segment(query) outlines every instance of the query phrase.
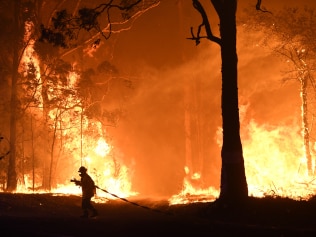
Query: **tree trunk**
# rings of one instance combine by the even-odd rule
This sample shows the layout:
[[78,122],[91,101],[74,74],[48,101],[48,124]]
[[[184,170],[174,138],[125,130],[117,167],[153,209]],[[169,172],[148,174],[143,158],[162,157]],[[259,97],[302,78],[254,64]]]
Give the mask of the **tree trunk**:
[[59,109],[56,112],[56,114],[54,124],[53,137],[51,147],[51,155],[50,159],[49,174],[49,190],[51,190],[52,186],[53,166],[54,164],[54,160],[55,152],[54,154],[55,149],[55,145],[57,137],[57,130],[58,122],[60,114]]
[[237,32],[236,27],[236,18],[237,0],[228,0],[226,1],[221,1],[221,11],[219,11],[220,24],[221,44],[222,70],[222,114],[223,142],[221,154],[222,159],[221,180],[220,200],[231,202],[237,202],[243,200],[248,197],[248,189],[245,172],[243,153],[240,135],[240,125],[239,118],[238,97],[237,74],[237,63],[236,36]]
[[302,110],[302,121],[303,133],[304,149],[306,158],[308,175],[312,176],[313,175],[312,158],[310,148],[310,141],[309,126],[307,114],[308,114],[307,94],[307,83],[308,79],[306,75],[303,75],[301,79],[300,78],[301,90]]
[[16,33],[15,42],[13,50],[13,64],[12,71],[11,94],[11,101],[10,106],[11,110],[10,119],[10,152],[8,169],[7,186],[7,191],[15,191],[17,187],[16,161],[16,134],[17,98],[17,82],[18,78],[19,56],[19,49],[20,41],[19,43],[20,33],[19,35],[20,30],[19,11],[20,5],[20,1],[16,0],[14,7],[14,26]]

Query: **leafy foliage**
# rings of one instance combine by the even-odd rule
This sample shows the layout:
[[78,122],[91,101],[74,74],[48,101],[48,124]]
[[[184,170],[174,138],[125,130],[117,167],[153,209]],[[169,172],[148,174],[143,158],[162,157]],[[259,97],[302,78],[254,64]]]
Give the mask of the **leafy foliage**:
[[[158,4],[161,1],[155,0],[122,0],[118,3],[112,0],[108,0],[94,8],[88,8],[86,7],[79,9],[77,15],[75,16],[69,13],[65,10],[58,11],[52,19],[52,25],[47,27],[42,24],[40,28],[41,34],[39,41],[46,42],[63,48],[67,48],[76,46],[76,42],[82,29],[87,32],[94,30],[93,33],[102,35],[106,39],[110,38],[112,31],[112,25],[115,22],[123,22],[128,20],[139,13],[148,9],[153,6]],[[112,9],[117,11],[112,13]],[[104,28],[102,30],[101,23]]]
[[80,27],[81,28],[86,30],[89,31],[94,28],[100,28],[98,27],[99,25],[97,19],[100,14],[100,13],[93,9],[85,8],[83,8],[78,11],[79,16],[78,23]]

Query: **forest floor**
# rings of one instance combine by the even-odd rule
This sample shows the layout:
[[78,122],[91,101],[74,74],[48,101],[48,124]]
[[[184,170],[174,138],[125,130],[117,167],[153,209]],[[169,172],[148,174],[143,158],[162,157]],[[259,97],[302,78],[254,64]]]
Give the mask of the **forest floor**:
[[183,204],[179,205],[169,205],[166,200],[157,200],[148,198],[128,200],[119,199],[109,200],[104,203],[94,203],[99,213],[99,217],[84,219],[80,218],[81,212],[81,197],[74,195],[69,196],[52,194],[22,194],[0,193],[0,233],[2,237],[11,236],[53,237],[61,236],[65,237],[76,236],[195,236],[263,236],[268,237],[277,236],[281,237],[292,236],[316,236],[316,197],[306,201],[297,201],[286,198],[275,197],[255,198],[251,197],[243,207],[235,208],[218,206],[216,202]]

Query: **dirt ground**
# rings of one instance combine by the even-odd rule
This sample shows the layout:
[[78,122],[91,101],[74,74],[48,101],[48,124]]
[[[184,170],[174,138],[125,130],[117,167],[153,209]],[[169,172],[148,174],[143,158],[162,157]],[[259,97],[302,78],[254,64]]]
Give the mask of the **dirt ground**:
[[48,237],[61,236],[65,237],[76,236],[266,236],[280,236],[316,236],[316,199],[312,198],[308,201],[295,201],[291,199],[266,197],[267,198],[250,198],[246,205],[240,208],[220,207],[215,202],[178,205],[169,206],[167,200],[141,199],[125,200],[119,199],[111,200],[104,203],[94,203],[99,212],[98,218],[81,219],[81,197],[73,195],[69,196],[64,196],[49,194],[20,194],[0,193],[0,222],[1,236],[37,236]]

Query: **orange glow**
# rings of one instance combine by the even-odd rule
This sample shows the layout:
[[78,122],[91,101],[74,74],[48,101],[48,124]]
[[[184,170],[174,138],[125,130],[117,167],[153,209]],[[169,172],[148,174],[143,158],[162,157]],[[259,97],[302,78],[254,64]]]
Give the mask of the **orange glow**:
[[[51,107],[47,114],[49,121],[47,122],[54,141],[51,146],[52,150],[47,152],[50,159],[51,169],[52,188],[49,192],[67,194],[80,194],[82,189],[69,181],[74,178],[80,179],[77,172],[79,167],[83,165],[88,168],[88,172],[94,180],[97,186],[110,192],[122,197],[137,195],[131,189],[130,175],[128,169],[119,158],[114,156],[113,148],[104,138],[107,134],[101,123],[87,118],[84,114],[84,110],[81,106],[81,103],[76,95],[76,87],[79,77],[77,73],[73,71],[68,73],[67,84],[57,83],[49,87],[48,100],[59,99],[58,105]],[[32,22],[25,22],[25,30],[24,41],[28,43],[23,55],[21,62],[21,71],[27,74],[28,64],[32,62],[36,70],[36,80],[41,84],[40,63],[35,52],[33,46],[35,41],[30,39],[33,28]],[[23,174],[23,181],[18,181],[17,193],[39,192],[46,192],[48,191],[41,188],[43,175],[41,170],[36,168],[34,177],[30,174]],[[41,93],[41,88],[32,87],[31,91],[24,96],[32,96],[35,90],[38,101],[42,102]],[[95,199],[104,197],[109,198],[114,198],[105,192],[98,190]],[[37,108],[30,109],[31,114],[38,113],[42,113],[43,104],[39,103]],[[63,89],[70,90],[74,93],[67,96],[63,94]],[[50,158],[49,152],[53,155]],[[77,66],[74,63],[73,67]],[[29,187],[34,187],[34,190]]]
[[34,91],[29,90],[24,86],[23,86],[26,91],[27,96],[32,96],[39,102],[38,109],[42,109],[42,103],[41,88],[42,81],[41,80],[41,76],[39,64],[39,60],[35,51],[33,47],[35,42],[35,40],[31,38],[30,39],[34,26],[32,22],[25,22],[24,29],[25,27],[24,42],[28,44],[27,45],[23,52],[23,55],[21,59],[19,71],[23,73],[26,78],[27,74],[27,70],[29,69],[29,64],[33,64],[35,68],[36,72],[35,71],[36,76],[35,80],[36,80],[38,84],[38,88]]
[[[30,173],[24,173],[19,177],[17,192],[27,193],[34,192],[48,192],[66,195],[70,194],[81,195],[81,189],[69,181],[74,178],[79,179],[77,170],[82,164],[88,168],[88,172],[95,181],[97,186],[123,198],[139,195],[133,189],[132,181],[133,166],[126,164],[122,154],[118,155],[116,151],[121,149],[126,153],[128,149],[133,150],[134,146],[113,145],[106,126],[96,119],[86,116],[84,104],[77,95],[76,87],[80,76],[73,70],[68,76],[66,85],[62,84],[51,85],[47,100],[60,99],[58,106],[52,106],[47,112],[49,129],[45,130],[44,138],[51,143],[54,135],[55,143],[43,148],[44,152],[36,155],[39,163],[51,159],[52,185],[49,191],[42,189],[44,172],[40,163],[35,169],[35,177]],[[315,193],[316,181],[308,175],[300,121],[294,121],[290,124],[281,124],[276,125],[264,124],[259,124],[254,120],[245,121],[246,107],[241,107],[241,136],[248,188],[250,196],[261,197],[272,195],[300,199],[307,199]],[[179,179],[183,178],[181,191],[168,199],[170,205],[213,201],[219,196],[220,190],[211,186],[206,188],[203,184],[203,175],[202,166],[205,162],[197,165],[189,157],[184,168],[184,179],[181,172]],[[32,46],[34,42],[29,40],[33,25],[27,22],[26,27],[25,42],[30,42],[25,51],[22,62],[24,66],[29,62],[33,62],[37,71],[37,78],[41,87],[40,63]],[[198,67],[194,64],[194,70],[185,64],[185,77],[173,68],[171,69],[184,78],[194,77],[189,72],[196,70],[206,79],[210,74],[205,75],[198,71],[203,67],[206,58],[204,54],[203,63],[197,62]],[[43,101],[41,97],[41,88],[36,90],[35,95],[41,103],[27,112],[43,114]],[[156,82],[150,84],[160,95],[166,91],[170,92],[170,101],[173,101],[171,85],[160,80],[164,90],[152,85]],[[98,189],[95,201],[105,201],[114,197]],[[95,47],[89,46],[83,51],[92,58],[102,44],[102,42]],[[147,112],[142,106],[142,122],[151,127],[156,127],[158,123],[147,123]],[[222,129],[219,127],[215,136],[219,149],[222,144]],[[73,93],[67,97],[63,97],[62,89],[67,89]],[[139,154],[135,152],[130,159],[137,163]],[[177,101],[181,101],[182,93],[177,91]],[[133,21],[123,29],[128,30],[133,25]],[[156,105],[154,101],[149,100],[151,108]],[[175,157],[165,157],[163,151],[161,157],[167,159],[172,159]],[[148,150],[148,160],[154,151]],[[164,147],[158,145],[152,140],[153,144],[160,149]],[[137,67],[146,74],[145,67]],[[172,81],[172,87],[176,82],[176,75],[174,77]],[[134,149],[143,149],[146,145],[142,145]],[[135,137],[130,136],[130,141],[139,135],[135,133]],[[182,152],[176,159],[182,159]],[[207,157],[206,162],[214,162]],[[166,136],[162,129],[161,136]],[[156,111],[162,107],[155,106]],[[154,56],[146,51],[146,55]],[[164,77],[169,79],[167,72]],[[34,183],[35,188],[30,190]],[[197,89],[196,94],[201,93]],[[195,154],[189,154],[195,158]],[[158,115],[156,120],[161,119]],[[191,123],[189,118],[186,122]],[[153,50],[159,51],[157,47]],[[132,48],[129,42],[128,47]],[[149,93],[147,98],[151,98]],[[194,153],[194,149],[189,152]],[[204,155],[196,156],[200,158]],[[196,77],[200,77],[199,73]]]
[[247,128],[247,132],[250,137],[243,141],[246,172],[250,195],[260,197],[267,195],[274,195],[296,199],[308,199],[315,191],[315,183],[313,177],[307,176],[307,168],[303,150],[303,140],[301,134],[301,127],[292,125],[288,126],[269,126],[265,125],[259,126],[253,121],[250,121]]
[[213,201],[218,197],[219,193],[219,191],[212,187],[206,188],[208,189],[199,188],[198,186],[201,176],[199,173],[194,173],[190,178],[189,173],[189,168],[185,166],[185,171],[187,175],[184,180],[183,187],[183,188],[179,194],[175,195],[172,196],[169,200],[169,204],[171,205],[178,204],[182,204],[198,202],[206,202]]
[[[53,181],[50,193],[63,194],[67,195],[72,194],[81,194],[81,188],[70,182],[72,178],[80,179],[77,171],[79,167],[83,165],[87,167],[89,175],[94,179],[95,183],[99,188],[94,201],[105,201],[115,197],[99,189],[103,189],[120,197],[132,196],[138,194],[132,190],[129,170],[123,163],[121,158],[115,157],[113,147],[107,142],[105,138],[107,134],[101,123],[93,120],[84,115],[84,110],[81,106],[81,103],[76,96],[76,84],[80,76],[74,72],[70,72],[67,79],[67,85],[51,85],[49,99],[62,98],[57,106],[50,108],[47,114],[49,120],[46,124],[50,125],[49,132],[56,141],[51,145],[53,150],[48,152],[47,157],[49,157],[51,151],[53,154],[51,165],[52,179]],[[18,181],[17,193],[31,193],[29,192],[43,193],[48,191],[41,188],[42,184],[42,170],[36,167],[34,179],[31,174],[23,174],[23,181]],[[27,68],[28,62],[32,61],[36,68],[38,80],[40,80],[39,62],[34,52],[33,45],[31,44],[26,48],[21,65],[23,71]],[[66,96],[62,94],[62,89],[68,89],[73,90],[74,94]],[[38,108],[32,108],[31,113],[40,112],[43,105],[39,104]],[[35,189],[29,188],[34,185]]]
[[[301,128],[296,120],[291,124],[274,126],[267,124],[259,125],[253,120],[246,122],[241,121],[241,134],[247,181],[250,196],[261,197],[273,195],[298,199],[308,199],[315,191],[315,180],[307,175],[306,159],[304,155],[303,142]],[[138,194],[132,190],[132,186],[129,168],[125,166],[120,158],[114,156],[114,147],[105,140],[107,133],[100,122],[89,119],[85,116],[75,116],[75,114],[83,113],[82,108],[77,106],[72,109],[61,111],[57,108],[50,110],[49,115],[51,122],[51,131],[57,126],[64,129],[56,138],[63,140],[62,146],[71,161],[70,166],[62,167],[57,166],[56,170],[62,170],[63,176],[68,178],[61,179],[56,175],[57,185],[49,192],[68,194],[81,194],[81,189],[68,181],[72,178],[77,178],[77,169],[82,165],[86,166],[90,174],[94,179],[99,187],[121,197],[128,197]],[[179,194],[174,195],[168,200],[171,205],[185,203],[213,201],[219,196],[219,190],[213,187],[204,188],[199,184],[202,174],[201,172],[190,173],[191,167],[185,166],[185,177],[183,181],[183,187]],[[24,183],[20,183],[16,192],[32,192],[26,187],[31,187],[32,179],[31,175],[25,175]],[[69,86],[74,90],[78,77],[77,73],[71,72],[69,76]],[[69,97],[63,101],[69,108],[79,103],[75,98]],[[218,127],[217,138],[217,145],[221,148],[222,130]],[[99,190],[96,195],[100,198],[113,198],[112,196]],[[36,186],[41,186],[40,182],[36,181]],[[32,60],[38,64],[33,56]],[[240,112],[245,113],[242,107]],[[45,192],[38,189],[36,192]],[[31,58],[25,54],[25,58]],[[69,173],[68,177],[64,173]],[[244,119],[242,114],[240,118]]]
[[110,146],[109,146],[103,138],[100,138],[97,143],[97,148],[96,146],[95,151],[98,155],[102,156],[104,156],[108,155],[111,150]]
[[[243,145],[243,150],[248,187],[250,196],[258,197],[273,196],[287,197],[299,200],[306,200],[316,193],[316,182],[314,178],[309,176],[307,171],[306,158],[304,157],[303,142],[300,126],[295,124],[274,126],[266,125],[259,126],[255,121],[251,120],[248,124],[243,124],[241,134]],[[172,204],[182,204],[197,201],[208,201],[213,200],[218,197],[220,191],[211,187],[208,189],[199,189],[192,185],[193,176],[189,180],[187,176],[184,180],[183,189],[179,194],[175,195],[168,200]],[[218,144],[221,145],[221,139],[222,129],[218,128]]]
[[[52,193],[65,194],[81,194],[81,189],[69,181],[74,178],[80,179],[77,172],[78,168],[82,165],[88,168],[88,172],[95,181],[96,185],[102,189],[121,197],[126,197],[135,195],[138,193],[132,191],[132,187],[130,179],[129,169],[117,159],[113,155],[113,149],[105,140],[102,136],[102,127],[100,123],[95,122],[91,122],[86,118],[84,118],[85,127],[94,127],[99,137],[98,139],[85,135],[83,137],[83,151],[84,156],[81,159],[80,150],[76,148],[80,147],[80,136],[74,135],[78,133],[78,126],[68,130],[65,132],[64,136],[69,136],[73,139],[69,139],[65,145],[64,143],[64,149],[72,154],[68,158],[72,160],[71,162],[74,166],[66,167],[58,167],[59,171],[64,177],[68,172],[69,174],[66,180],[61,180],[57,183],[56,187],[49,191]],[[27,187],[32,187],[32,179],[29,174],[24,177],[24,183],[18,184],[17,192],[33,192],[32,190]],[[104,201],[103,197],[110,199],[114,198],[114,197],[101,190],[97,190],[97,195],[94,200]],[[64,121],[69,121],[69,115],[65,113],[66,117]],[[45,190],[40,190],[33,191],[35,192],[45,192]],[[41,186],[40,181],[34,186]]]

